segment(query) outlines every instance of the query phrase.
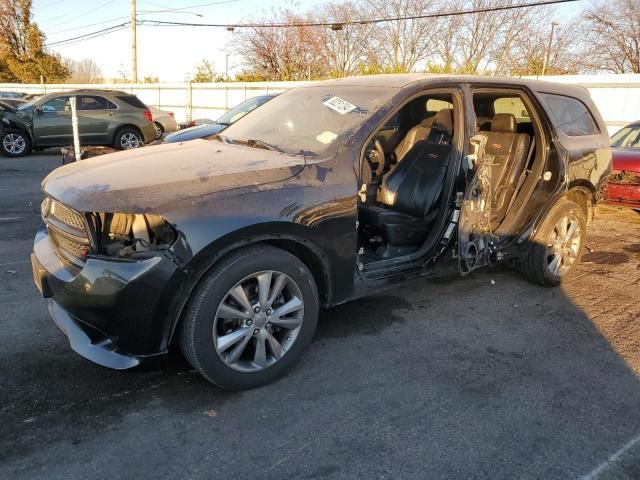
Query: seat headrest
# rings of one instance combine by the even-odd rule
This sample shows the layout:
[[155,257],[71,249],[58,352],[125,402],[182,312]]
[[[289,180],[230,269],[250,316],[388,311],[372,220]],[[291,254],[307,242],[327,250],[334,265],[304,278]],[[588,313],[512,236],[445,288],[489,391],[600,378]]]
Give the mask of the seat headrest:
[[443,131],[450,135],[452,134],[453,130],[453,120],[452,109],[445,108],[440,110],[433,118],[433,128]]
[[428,117],[422,120],[419,125],[425,127],[432,127],[434,121],[435,115],[434,116]]
[[494,116],[491,125],[491,132],[510,133],[517,133],[517,123],[514,115],[507,113],[499,113]]

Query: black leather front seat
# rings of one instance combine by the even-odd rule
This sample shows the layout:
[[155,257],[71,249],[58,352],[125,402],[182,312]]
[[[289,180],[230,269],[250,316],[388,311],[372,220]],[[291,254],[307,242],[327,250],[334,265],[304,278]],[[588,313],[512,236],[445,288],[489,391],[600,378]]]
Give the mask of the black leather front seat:
[[361,204],[360,221],[365,225],[380,228],[385,241],[392,246],[418,246],[424,241],[429,230],[429,223],[433,221],[437,215],[439,198],[441,197],[452,147],[448,144],[434,144],[423,140],[416,143],[405,156],[384,178],[378,194],[378,201],[388,208],[367,204]]
[[530,143],[530,136],[524,133],[517,133],[518,126],[514,114],[501,113],[494,116],[491,123],[491,132],[484,133],[487,137],[485,153],[493,156],[491,172],[492,196],[492,222],[500,222],[505,216],[512,197],[515,192],[518,180],[526,165]]

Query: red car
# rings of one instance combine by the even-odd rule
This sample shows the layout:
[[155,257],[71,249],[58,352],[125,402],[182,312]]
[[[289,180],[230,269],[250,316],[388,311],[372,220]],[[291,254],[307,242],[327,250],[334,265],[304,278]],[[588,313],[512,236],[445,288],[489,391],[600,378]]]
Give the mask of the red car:
[[640,120],[623,128],[611,137],[613,150],[612,171],[607,182],[608,193],[607,198],[607,203],[628,207],[640,210]]

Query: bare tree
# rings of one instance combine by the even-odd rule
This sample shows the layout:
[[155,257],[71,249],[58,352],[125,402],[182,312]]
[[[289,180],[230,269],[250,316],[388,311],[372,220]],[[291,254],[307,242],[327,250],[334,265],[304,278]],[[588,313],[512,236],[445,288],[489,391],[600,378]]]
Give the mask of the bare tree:
[[70,72],[70,76],[66,83],[86,84],[99,83],[102,81],[103,77],[102,71],[95,61],[91,59],[73,60],[75,59],[63,59],[63,63]]
[[578,73],[580,67],[580,63],[584,55],[580,55],[574,42],[575,32],[579,29],[575,22],[571,22],[564,25],[560,25],[555,28],[551,44],[549,49],[549,40],[552,14],[531,17],[521,34],[514,41],[509,55],[504,64],[504,72],[513,75],[541,75],[548,47],[549,58],[547,59],[545,73],[553,75]]
[[592,69],[617,73],[640,73],[640,0],[607,0],[597,4],[583,13],[585,45],[590,46],[590,55],[585,64]]
[[362,19],[361,8],[355,1],[348,0],[343,2],[333,1],[317,6],[312,15],[314,19],[327,23],[333,23],[337,26],[330,28],[318,28],[315,33],[320,36],[320,44],[324,46],[322,50],[328,70],[327,75],[335,77],[342,77],[353,74],[357,71],[358,65],[367,60],[369,51],[367,34],[368,26],[350,23]]
[[[323,52],[322,37],[319,33],[319,27],[302,26],[277,28],[263,27],[246,28],[235,34],[234,40],[230,43],[230,47],[244,58],[245,71],[250,72],[254,78],[261,78],[265,80],[303,80],[309,77],[320,78],[326,74],[326,57]],[[272,9],[270,16],[259,21],[265,22],[297,24],[308,21],[308,17],[295,14],[289,9]]]
[[[413,70],[417,63],[430,57],[433,52],[433,44],[437,34],[436,19],[404,19],[380,23],[369,27],[370,48],[376,52],[386,70],[392,72],[409,72]],[[399,18],[421,15],[435,11],[434,3],[417,0],[364,0],[368,12],[375,12],[377,17],[388,18]]]

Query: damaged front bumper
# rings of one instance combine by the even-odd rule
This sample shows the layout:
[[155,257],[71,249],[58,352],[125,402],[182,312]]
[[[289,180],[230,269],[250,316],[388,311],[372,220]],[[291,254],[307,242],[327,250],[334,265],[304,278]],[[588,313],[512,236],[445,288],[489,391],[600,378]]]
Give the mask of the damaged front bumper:
[[163,254],[137,261],[89,257],[82,267],[69,264],[59,257],[46,229],[37,232],[31,257],[34,281],[43,296],[49,300],[49,311],[54,322],[66,335],[73,350],[82,356],[98,364],[115,369],[127,369],[156,362],[166,355],[172,325],[170,285],[180,273],[179,267]]

